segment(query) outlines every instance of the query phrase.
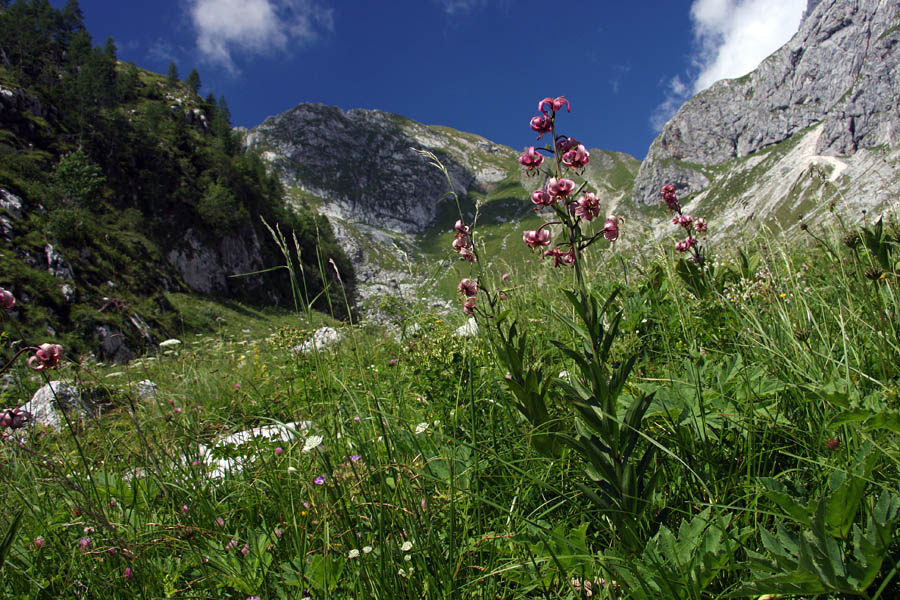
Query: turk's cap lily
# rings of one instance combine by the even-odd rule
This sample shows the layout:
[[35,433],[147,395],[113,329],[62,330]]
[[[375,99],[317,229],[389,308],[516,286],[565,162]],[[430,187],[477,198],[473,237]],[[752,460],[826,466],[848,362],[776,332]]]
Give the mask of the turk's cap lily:
[[565,105],[568,112],[571,112],[571,107],[569,101],[562,96],[554,98],[546,97],[539,102],[538,110],[545,115],[546,113],[545,107],[549,107],[553,111],[558,111]]
[[531,199],[534,205],[540,207],[549,206],[556,203],[556,199],[549,194],[546,190],[542,189],[537,189],[532,192]]
[[530,124],[531,129],[540,134],[537,139],[541,139],[543,135],[551,131],[553,122],[551,117],[543,113],[540,115],[536,116],[531,119]]
[[562,159],[563,164],[573,169],[582,169],[588,164],[590,155],[586,148],[581,144],[577,144],[575,147],[570,149],[563,154]]
[[461,294],[467,298],[474,297],[477,295],[478,287],[477,282],[469,278],[465,278],[461,280],[458,286],[458,290]]
[[523,234],[523,240],[530,248],[535,248],[549,245],[551,241],[549,231],[544,229],[537,230],[526,230]]
[[603,231],[605,239],[611,242],[617,241],[619,234],[619,226],[621,219],[614,216],[609,216],[606,220]]
[[27,364],[32,370],[43,370],[55,368],[62,357],[64,351],[62,345],[46,343],[35,349],[35,354],[28,359]]
[[575,190],[575,182],[566,178],[550,178],[547,185],[547,189],[549,194],[554,197],[567,197]]
[[530,171],[538,167],[543,163],[544,157],[532,146],[527,148],[519,158],[519,162]]

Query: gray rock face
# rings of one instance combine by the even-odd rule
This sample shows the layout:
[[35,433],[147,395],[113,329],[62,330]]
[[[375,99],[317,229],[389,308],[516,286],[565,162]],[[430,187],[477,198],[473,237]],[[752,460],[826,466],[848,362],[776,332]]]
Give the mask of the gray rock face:
[[243,229],[239,235],[231,235],[221,238],[216,245],[201,239],[193,229],[188,229],[183,238],[181,245],[170,250],[167,257],[189,287],[196,291],[209,294],[217,293],[222,294],[228,293],[234,285],[228,276],[258,271],[268,266],[262,263],[261,243],[254,229],[248,226]]
[[117,329],[104,325],[100,325],[95,328],[95,333],[97,338],[100,343],[100,349],[101,359],[116,363],[125,363],[131,360],[136,356],[135,352],[128,347],[125,336]]
[[900,0],[810,0],[799,31],[788,43],[763,61],[755,71],[738,79],[720,81],[688,101],[665,126],[651,147],[635,182],[631,198],[640,203],[658,202],[657,191],[667,182],[675,185],[680,195],[700,191],[710,183],[702,167],[742,157],[782,141],[814,125],[825,123],[815,151],[822,155],[853,155],[859,148],[883,145],[896,146],[900,138],[900,112],[896,106],[900,91]]
[[37,126],[33,121],[26,118],[24,113],[30,113],[35,116],[45,118],[56,112],[52,106],[42,104],[39,98],[28,94],[21,88],[6,88],[0,85],[0,126],[10,129],[17,133],[33,133]]
[[46,244],[44,248],[48,272],[55,277],[65,280],[71,281],[75,278],[71,267],[62,255],[50,244]]
[[14,194],[3,188],[0,188],[0,207],[8,211],[14,218],[19,219],[23,217],[23,206],[22,199]]
[[415,135],[409,128],[425,128],[395,115],[375,110],[352,110],[345,112],[338,108],[312,104],[301,104],[293,109],[265,121],[246,136],[247,145],[265,150],[263,155],[277,171],[285,184],[298,186],[315,196],[329,199],[328,206],[322,209],[328,216],[404,232],[417,232],[430,223],[436,215],[437,200],[448,190],[444,176],[411,148],[432,148],[438,150],[458,192],[463,192],[477,185],[478,174],[421,137]]

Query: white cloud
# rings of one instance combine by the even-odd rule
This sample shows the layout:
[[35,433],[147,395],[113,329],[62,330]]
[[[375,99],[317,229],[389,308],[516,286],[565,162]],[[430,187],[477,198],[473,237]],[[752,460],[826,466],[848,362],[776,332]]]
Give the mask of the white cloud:
[[487,0],[433,0],[442,7],[447,14],[452,16],[458,14],[464,14],[483,7],[487,4]]
[[693,83],[693,92],[702,91],[718,80],[740,77],[754,70],[760,62],[788,41],[799,28],[800,21],[807,4],[806,0],[695,0],[691,8],[691,15],[700,54],[694,59],[701,70]]
[[808,0],[694,0],[690,10],[695,41],[695,48],[686,82],[678,75],[660,84],[668,91],[668,99],[656,108],[649,120],[657,132],[690,96],[709,87],[718,80],[740,77],[752,71],[768,56],[787,42],[798,29]]
[[608,80],[614,94],[618,94],[621,86],[622,78],[631,71],[630,65],[623,65],[619,64],[611,66],[612,75],[609,80]]
[[331,9],[317,5],[311,0],[189,0],[190,16],[197,33],[196,44],[202,55],[212,62],[220,64],[233,72],[237,71],[232,52],[252,54],[269,54],[286,51],[290,44],[304,45],[315,41],[322,31],[333,31],[333,13]]
[[495,9],[499,9],[507,12],[517,7],[515,0],[432,0],[432,3],[441,7],[446,14],[451,17],[458,16],[464,16],[477,11],[488,8]]
[[677,75],[669,81],[669,86],[673,94],[680,96],[684,95],[687,90],[687,85],[681,80],[680,76]]
[[681,80],[680,76],[676,75],[666,82],[661,82],[660,85],[665,87],[668,93],[667,98],[664,102],[657,106],[649,119],[654,131],[660,131],[665,124],[675,113],[690,95],[688,85]]
[[168,42],[161,38],[158,38],[149,44],[147,51],[147,56],[156,62],[167,64],[170,61],[176,60],[177,53],[174,47]]

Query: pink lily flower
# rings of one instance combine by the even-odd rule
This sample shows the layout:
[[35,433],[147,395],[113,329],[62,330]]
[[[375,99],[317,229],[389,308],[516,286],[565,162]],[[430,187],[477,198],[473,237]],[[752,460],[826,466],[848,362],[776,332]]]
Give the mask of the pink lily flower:
[[536,248],[542,246],[548,246],[551,240],[549,231],[544,229],[540,229],[538,230],[526,230],[523,235],[523,241],[531,248]]
[[542,189],[532,191],[531,199],[534,204],[539,207],[549,206],[556,203],[556,199],[553,197],[546,191]]
[[540,101],[538,109],[541,113],[547,113],[544,109],[545,105],[549,106],[551,110],[556,111],[560,110],[564,104],[567,108],[567,112],[571,112],[570,102],[563,97],[562,95],[554,99],[547,97]]
[[458,235],[469,235],[471,232],[471,228],[463,223],[462,220],[457,220],[454,226],[454,228]]
[[475,297],[477,294],[478,286],[476,281],[468,278],[463,278],[458,286],[458,291],[462,294],[467,298]]
[[603,230],[605,239],[611,242],[617,241],[619,234],[619,227],[620,219],[614,216],[612,216],[607,218]]
[[539,133],[537,139],[541,139],[543,135],[551,131],[552,127],[552,119],[545,114],[541,114],[532,118],[530,124],[531,129]]
[[63,347],[57,344],[53,344],[45,343],[36,349],[35,354],[27,360],[27,364],[31,369],[40,371],[50,369],[56,367],[64,352]]
[[578,198],[574,211],[574,215],[581,217],[590,222],[600,214],[600,208],[597,196],[593,192],[588,192]]
[[574,148],[569,150],[563,154],[562,161],[567,167],[574,169],[582,169],[589,161],[589,153],[582,144],[577,144]]
[[566,197],[574,191],[575,187],[574,181],[564,178],[557,179],[552,177],[548,182],[547,189],[550,195],[554,197]]
[[15,303],[15,298],[12,293],[5,289],[0,288],[0,308],[6,310],[10,310],[14,307]]
[[542,155],[535,150],[535,147],[531,146],[520,157],[519,161],[526,168],[526,172],[530,174],[535,169],[541,165],[544,159]]

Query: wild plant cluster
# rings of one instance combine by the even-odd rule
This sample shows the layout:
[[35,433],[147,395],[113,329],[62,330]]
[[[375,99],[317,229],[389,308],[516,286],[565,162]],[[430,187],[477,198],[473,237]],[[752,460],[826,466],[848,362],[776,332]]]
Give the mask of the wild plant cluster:
[[[897,318],[898,231],[891,220],[820,230],[808,227],[810,246],[786,246],[764,235],[729,255],[713,253],[705,219],[685,213],[691,202],[666,185],[658,209],[671,211],[680,238],[634,261],[627,281],[603,259],[629,228],[617,215],[603,219],[602,194],[577,181],[591,159],[585,146],[557,130],[567,99],[544,98],[530,124],[547,145],[527,148],[519,163],[537,182],[529,200],[545,223],[522,238],[542,260],[495,270],[480,241],[477,218],[457,222],[453,247],[468,275],[458,285],[463,316],[477,323],[458,332],[458,318],[400,305],[402,326],[389,331],[366,324],[340,327],[341,341],[300,350],[320,324],[309,313],[267,335],[248,314],[229,313],[218,331],[121,368],[66,359],[51,345],[31,348],[30,365],[9,364],[10,383],[3,395],[0,483],[6,508],[0,520],[1,596],[20,598],[555,598],[662,599],[813,597],[900,598],[898,459],[900,334]],[[36,385],[29,377],[50,375],[115,397],[100,416],[72,413],[58,429],[37,425],[15,409]],[[5,329],[13,326],[13,296],[0,291]],[[7,354],[16,352],[14,331],[6,329]],[[148,378],[159,388],[144,395]]]

